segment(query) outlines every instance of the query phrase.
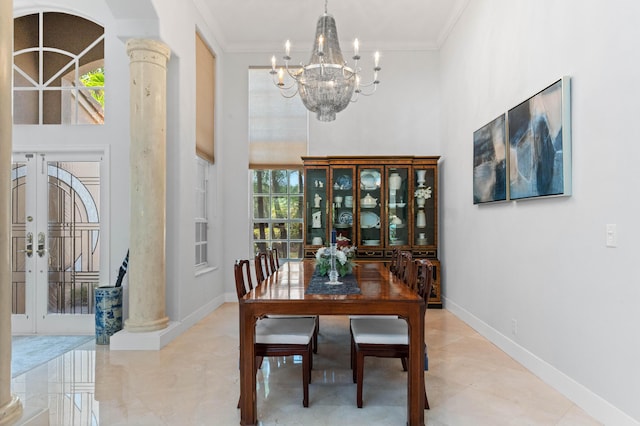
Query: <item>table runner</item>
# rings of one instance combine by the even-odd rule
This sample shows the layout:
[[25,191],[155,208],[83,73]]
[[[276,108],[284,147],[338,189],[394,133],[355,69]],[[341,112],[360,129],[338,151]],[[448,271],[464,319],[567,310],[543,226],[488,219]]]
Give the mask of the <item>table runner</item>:
[[315,270],[309,284],[304,294],[331,295],[339,295],[362,294],[354,275],[353,274],[349,274],[343,277],[339,277],[339,281],[343,284],[326,284],[329,279],[326,275],[322,276]]

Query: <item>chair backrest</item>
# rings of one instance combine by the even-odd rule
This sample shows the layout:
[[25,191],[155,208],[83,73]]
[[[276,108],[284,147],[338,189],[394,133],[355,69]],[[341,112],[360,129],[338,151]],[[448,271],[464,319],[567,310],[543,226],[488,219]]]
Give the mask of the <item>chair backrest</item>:
[[280,265],[279,259],[278,252],[276,248],[272,248],[268,250],[270,264],[271,272],[272,273],[279,269]]
[[433,264],[427,259],[417,259],[414,263],[414,270],[412,274],[414,282],[412,287],[424,300],[427,304],[431,292],[433,277]]
[[398,268],[399,261],[400,249],[396,247],[396,248],[393,249],[389,268],[390,272],[391,272],[395,274]]
[[243,259],[239,259],[235,261],[234,268],[234,272],[237,295],[239,300],[243,297],[249,292],[253,289],[253,279],[251,273],[250,264],[249,260]]
[[256,278],[258,282],[261,282],[270,276],[272,272],[268,252],[260,252],[256,254],[254,262],[255,262]]
[[412,254],[410,251],[402,250],[399,255],[398,268],[396,272],[396,276],[402,280],[407,284],[409,284],[410,274],[411,272]]

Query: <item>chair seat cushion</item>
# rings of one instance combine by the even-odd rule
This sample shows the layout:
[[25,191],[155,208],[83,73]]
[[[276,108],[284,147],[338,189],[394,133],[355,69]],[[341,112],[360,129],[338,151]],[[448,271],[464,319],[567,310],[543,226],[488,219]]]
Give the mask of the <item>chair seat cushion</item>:
[[364,318],[354,318],[351,322],[351,328],[353,335],[354,341],[359,344],[376,344],[399,345],[408,345],[408,330],[407,321],[400,319]]
[[351,315],[349,316],[350,320],[357,319],[398,319],[398,315]]
[[298,344],[302,345],[309,344],[315,329],[315,318],[308,318],[299,317],[297,318],[266,318],[257,322],[256,327],[256,343],[263,344]]

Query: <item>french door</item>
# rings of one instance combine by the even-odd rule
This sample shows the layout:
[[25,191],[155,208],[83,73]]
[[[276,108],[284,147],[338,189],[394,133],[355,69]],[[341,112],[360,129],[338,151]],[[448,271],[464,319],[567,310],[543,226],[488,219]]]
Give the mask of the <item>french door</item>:
[[91,333],[94,329],[94,289],[98,284],[100,273],[100,187],[101,153],[69,153],[25,152],[14,153],[11,173],[12,184],[12,328],[14,333]]

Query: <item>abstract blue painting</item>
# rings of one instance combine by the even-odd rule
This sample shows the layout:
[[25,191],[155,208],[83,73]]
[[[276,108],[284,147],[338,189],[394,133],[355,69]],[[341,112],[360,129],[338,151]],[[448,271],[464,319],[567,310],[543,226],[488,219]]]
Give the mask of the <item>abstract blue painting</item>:
[[473,161],[473,200],[474,204],[506,200],[507,177],[506,162],[506,141],[505,114],[503,114],[474,132],[473,137],[474,152]]
[[544,196],[566,196],[571,194],[571,161],[570,112],[570,81],[568,77],[564,77],[522,103],[508,111],[509,165],[509,181],[510,199],[519,199]]

